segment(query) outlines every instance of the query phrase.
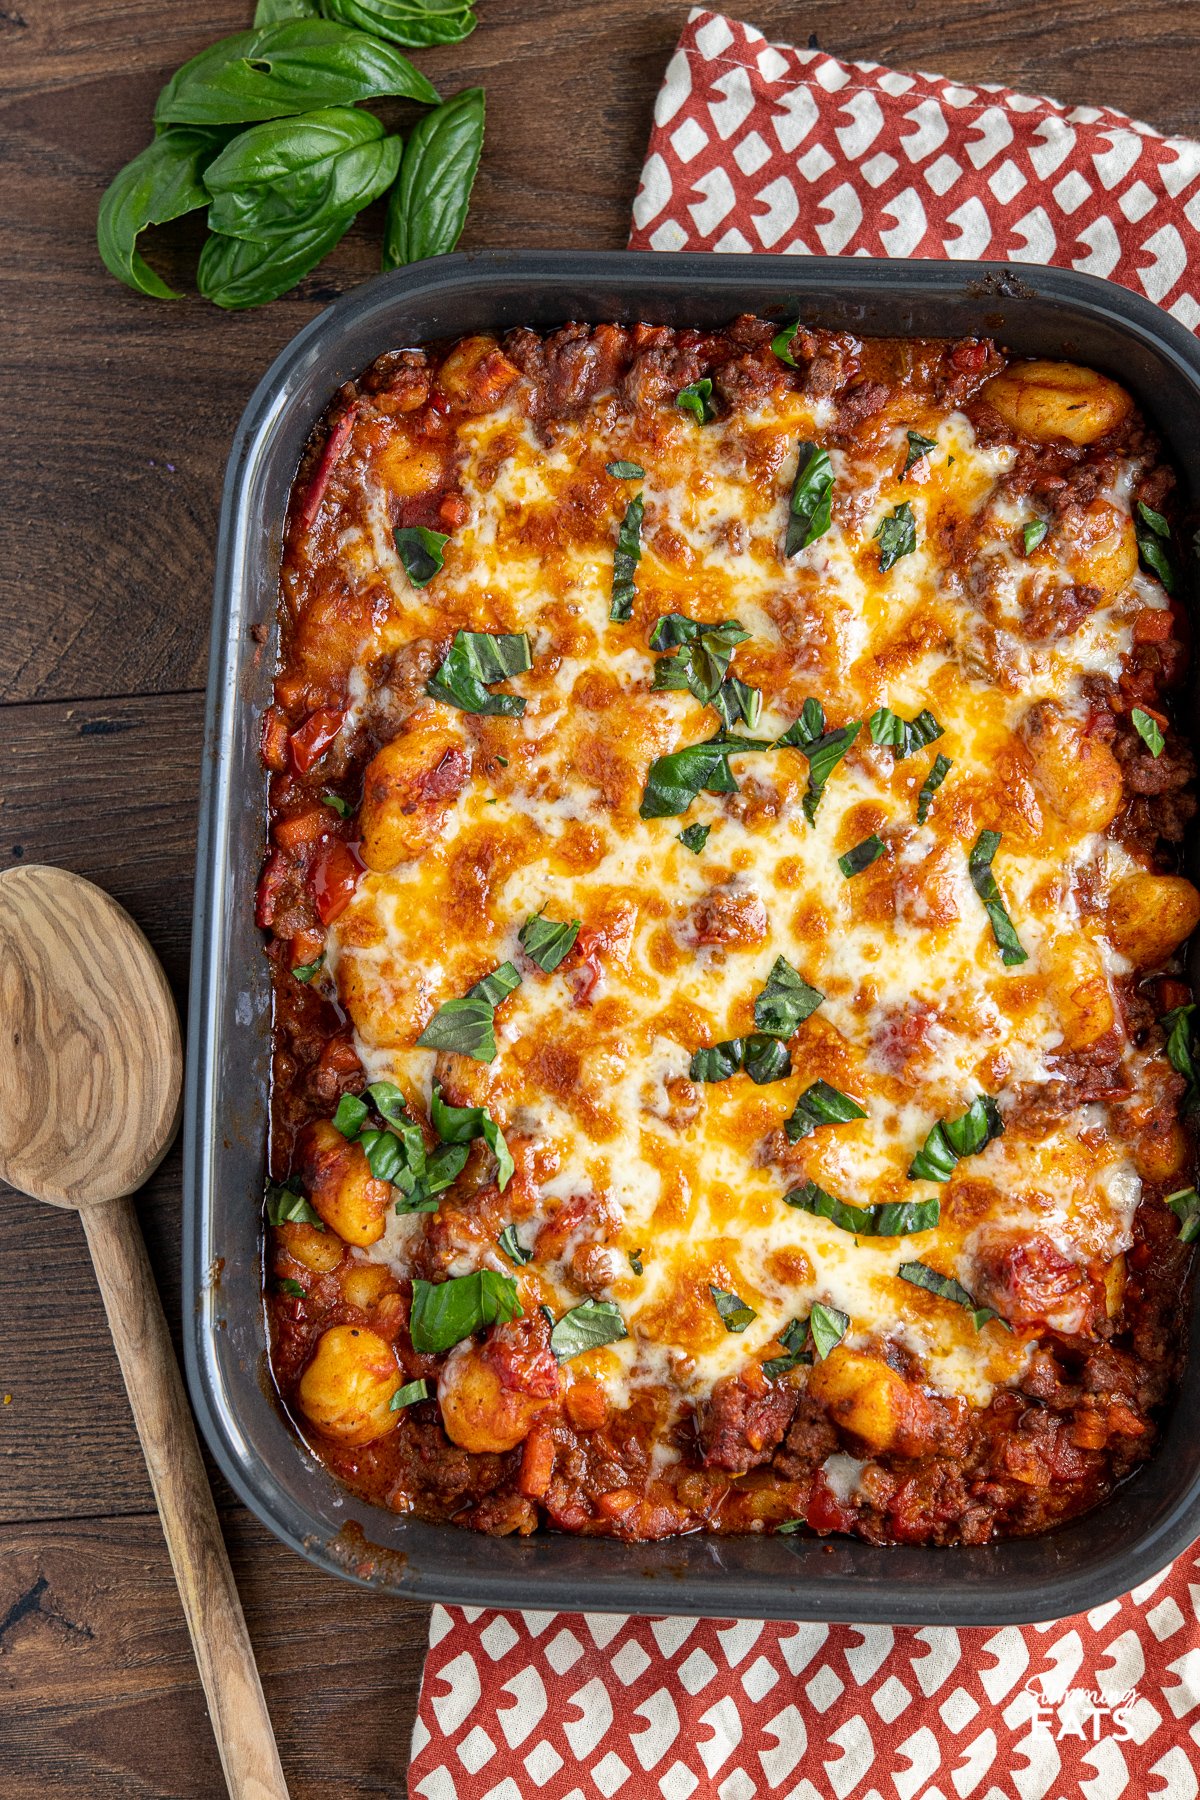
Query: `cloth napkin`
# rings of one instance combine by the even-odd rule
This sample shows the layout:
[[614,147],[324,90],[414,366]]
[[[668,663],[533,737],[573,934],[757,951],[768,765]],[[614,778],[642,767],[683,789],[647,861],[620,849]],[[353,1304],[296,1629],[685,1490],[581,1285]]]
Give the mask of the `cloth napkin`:
[[[1198,1800],[1200,1756],[1200,1558],[1192,1551],[1127,1596],[1075,1618],[1018,1629],[899,1628],[435,1608],[412,1747],[409,1800],[754,1800],[969,1800]],[[1060,264],[1113,279],[1147,295],[1193,331],[1200,327],[1200,143],[1166,137],[1107,108],[1063,106],[994,86],[960,84],[770,43],[752,26],[700,9],[691,14],[660,89],[629,242],[632,248],[932,257]]]

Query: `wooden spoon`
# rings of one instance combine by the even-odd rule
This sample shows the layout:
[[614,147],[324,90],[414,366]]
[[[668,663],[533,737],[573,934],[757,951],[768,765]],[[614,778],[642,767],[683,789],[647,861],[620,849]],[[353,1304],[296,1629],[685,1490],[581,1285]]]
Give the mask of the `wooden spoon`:
[[141,931],[109,895],[76,875],[49,866],[31,865],[0,873],[0,1178],[34,1198],[79,1210],[149,1472],[191,1638],[230,1795],[236,1800],[287,1800],[287,1790],[252,1650],[183,1386],[131,1195],[160,1163],[174,1137],[180,1117],[182,1054],[178,1019],[163,971]]

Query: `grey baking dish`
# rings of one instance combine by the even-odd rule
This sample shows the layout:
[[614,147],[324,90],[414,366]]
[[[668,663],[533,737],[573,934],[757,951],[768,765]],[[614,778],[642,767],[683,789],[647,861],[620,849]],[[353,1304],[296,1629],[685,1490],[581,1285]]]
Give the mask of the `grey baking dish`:
[[260,1239],[269,1045],[269,989],[252,899],[264,844],[264,783],[257,755],[258,713],[269,692],[275,651],[252,633],[274,621],[281,529],[289,489],[303,444],[337,388],[388,348],[482,328],[609,318],[714,325],[745,309],[824,325],[883,335],[993,334],[1021,353],[1071,356],[1119,376],[1157,424],[1193,499],[1200,494],[1200,346],[1164,313],[1124,289],[1062,270],[982,264],[614,253],[487,252],[441,259],[380,278],[339,299],[298,335],[263,378],[243,416],[229,461],[220,525],[196,887],[185,1124],[184,1269],[186,1363],[193,1402],[209,1446],[235,1491],[278,1536],[325,1569],[408,1596],[485,1605],[916,1624],[992,1625],[1060,1618],[1097,1605],[1153,1575],[1200,1532],[1200,1330],[1193,1318],[1189,1367],[1155,1458],[1094,1513],[1045,1537],[951,1550],[874,1546],[843,1539],[693,1537],[637,1546],[548,1534],[496,1540],[374,1509],[341,1488],[295,1439],[273,1398],[265,1361]]

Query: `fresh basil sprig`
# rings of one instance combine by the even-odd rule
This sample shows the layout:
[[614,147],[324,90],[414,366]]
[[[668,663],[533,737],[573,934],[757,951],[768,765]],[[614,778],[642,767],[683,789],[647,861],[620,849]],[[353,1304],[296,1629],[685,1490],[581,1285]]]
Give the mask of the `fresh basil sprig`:
[[848,1123],[867,1117],[865,1110],[852,1098],[823,1080],[818,1080],[807,1088],[798,1096],[792,1113],[785,1123],[785,1132],[789,1142],[796,1143],[824,1125]]
[[424,588],[444,566],[444,548],[449,539],[448,535],[435,532],[427,527],[397,527],[393,534],[396,549],[411,585],[419,589]]
[[701,792],[723,794],[737,792],[737,784],[730,765],[732,755],[772,749],[772,741],[741,736],[723,730],[711,739],[687,746],[658,758],[650,766],[639,812],[643,819],[682,815]]
[[522,716],[526,706],[525,697],[513,693],[489,693],[489,686],[531,669],[532,659],[528,636],[524,633],[495,633],[458,630],[446,658],[426,684],[426,692],[433,697],[470,714],[514,718]]
[[266,1190],[266,1211],[269,1222],[275,1226],[291,1222],[304,1223],[323,1231],[326,1227],[308,1200],[285,1187],[272,1184]]
[[1171,528],[1165,516],[1139,501],[1134,517],[1135,536],[1141,561],[1159,580],[1169,595],[1173,595],[1175,590],[1175,572],[1170,553]]
[[321,0],[320,10],[327,16],[403,46],[415,48],[459,42],[472,33],[477,20],[466,0]]
[[409,135],[389,202],[384,234],[383,266],[386,270],[453,250],[462,232],[484,143],[485,101],[483,89],[471,87],[423,116]]
[[919,791],[916,818],[918,824],[925,824],[934,795],[941,785],[952,766],[952,761],[942,753],[938,753]]
[[483,1062],[490,1062],[496,1055],[494,1028],[495,1008],[520,985],[521,977],[512,962],[506,962],[468,990],[467,994],[440,1007],[416,1041],[419,1047],[458,1052]]
[[935,1228],[939,1221],[941,1203],[936,1198],[927,1201],[875,1203],[864,1206],[853,1206],[831,1195],[810,1179],[784,1196],[785,1204],[829,1221],[843,1231],[860,1236],[890,1237],[907,1235]]
[[976,1332],[992,1319],[1011,1330],[1006,1321],[991,1307],[977,1305],[974,1299],[958,1281],[931,1268],[923,1263],[914,1261],[901,1264],[897,1271],[898,1276],[907,1282],[963,1307],[970,1315]]
[[610,622],[627,622],[631,617],[636,588],[636,572],[641,556],[641,534],[644,512],[644,497],[640,492],[628,503],[620,525],[614,554],[610,612]]
[[514,1172],[514,1163],[502,1131],[485,1107],[456,1107],[444,1102],[440,1085],[436,1081],[432,1084],[431,1103],[431,1124],[444,1144],[466,1147],[473,1140],[481,1137],[495,1156],[497,1164],[497,1185],[500,1192],[505,1190]]
[[709,1288],[714,1304],[727,1332],[737,1334],[745,1331],[758,1315],[756,1311],[734,1293],[720,1289],[710,1283]]
[[914,552],[916,548],[916,527],[915,518],[910,504],[906,501],[897,506],[892,513],[881,520],[872,537],[880,539],[879,571],[884,573],[890,570],[901,558]]
[[1133,708],[1130,715],[1131,720],[1139,736],[1151,752],[1153,757],[1159,758],[1165,746],[1164,735],[1156,720],[1141,708]]
[[805,702],[800,715],[776,741],[776,746],[796,748],[807,758],[809,772],[807,789],[802,804],[806,820],[813,823],[830,776],[854,743],[861,728],[861,720],[826,731],[823,705],[811,696]]
[[1200,1196],[1194,1187],[1177,1191],[1166,1197],[1166,1204],[1176,1215],[1180,1222],[1179,1241],[1186,1244],[1193,1242],[1200,1236]]
[[944,734],[942,725],[929,710],[923,710],[910,721],[906,721],[886,706],[881,706],[869,717],[868,726],[872,741],[878,746],[892,748],[896,760],[902,760],[937,740]]
[[908,445],[907,456],[901,476],[902,482],[915,463],[926,457],[937,448],[937,440],[926,437],[910,428],[906,433]]
[[984,904],[1003,963],[1007,966],[1017,966],[1028,960],[1002,898],[992,867],[992,862],[1001,841],[1001,834],[993,831],[982,830],[969,856],[969,872],[972,883]]
[[692,413],[700,425],[710,422],[716,415],[716,409],[711,402],[712,388],[712,378],[704,377],[686,386],[677,393],[675,403],[678,408]]
[[413,1348],[420,1354],[439,1354],[491,1324],[498,1322],[506,1323],[524,1315],[518,1297],[515,1278],[486,1269],[435,1284],[419,1278],[414,1280],[409,1325]]
[[763,1085],[787,1077],[791,1072],[791,1061],[787,1046],[776,1037],[763,1033],[754,1033],[698,1050],[692,1056],[689,1068],[689,1079],[705,1083],[721,1082],[744,1070],[757,1085]]
[[802,1023],[816,1011],[824,1001],[824,994],[807,983],[781,954],[772,966],[765,984],[754,1003],[754,1018],[757,1031],[782,1039],[789,1039]]
[[790,558],[817,540],[829,530],[831,522],[831,503],[834,480],[832,465],[827,452],[815,443],[802,441],[799,446],[797,470],[790,498],[784,546],[784,558]]
[[550,1349],[560,1363],[591,1350],[625,1338],[628,1334],[620,1310],[614,1302],[588,1299],[566,1313],[553,1325],[550,1336]]
[[581,922],[578,918],[566,923],[548,919],[540,912],[529,917],[518,934],[518,940],[526,955],[548,974],[554,972],[573,948],[581,927]]
[[136,248],[139,235],[145,228],[167,222],[208,205],[210,196],[201,176],[226,139],[223,132],[200,129],[180,129],[162,134],[121,170],[103,194],[98,217],[97,240],[100,256],[111,273],[136,291],[155,298],[172,299],[182,297],[149,267]]
[[930,1130],[921,1149],[914,1158],[908,1172],[909,1178],[943,1182],[950,1180],[959,1159],[979,1155],[993,1141],[1003,1135],[1004,1124],[995,1099],[980,1093],[963,1115],[956,1119],[940,1121]]
[[887,845],[877,834],[872,834],[838,857],[838,865],[844,877],[850,879],[862,872],[887,853]]

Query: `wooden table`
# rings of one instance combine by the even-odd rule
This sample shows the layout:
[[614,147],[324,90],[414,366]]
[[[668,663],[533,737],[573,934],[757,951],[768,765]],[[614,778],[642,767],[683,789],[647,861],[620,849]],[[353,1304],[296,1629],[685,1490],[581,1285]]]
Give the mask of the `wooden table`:
[[[115,170],[147,140],[154,95],[170,70],[218,36],[247,25],[251,0],[14,0],[0,11],[3,479],[0,559],[0,869],[22,859],[59,862],[102,883],[132,911],[159,951],[184,1005],[213,546],[224,456],[243,404],[268,361],[321,305],[378,265],[378,208],[297,291],[263,310],[226,316],[194,298],[171,305],[137,298],[106,276],[93,249],[96,202]],[[0,1214],[0,1783],[7,1800],[217,1796],[223,1788],[163,1542],[77,1219],[5,1194]],[[487,149],[464,245],[621,246],[659,81],[687,6],[674,0],[479,0],[484,21],[468,43],[417,58],[444,91],[483,82],[489,102]],[[813,32],[828,51],[1120,107],[1166,131],[1200,135],[1200,9],[1157,0],[970,0],[746,1],[745,14],[781,40]],[[401,1794],[427,1624],[424,1607],[353,1590],[307,1566],[271,1537],[218,1483],[218,1499],[295,1800]],[[180,1316],[178,1152],[142,1195],[141,1212],[170,1318]],[[187,220],[162,234],[156,265],[186,281],[198,235]]]

